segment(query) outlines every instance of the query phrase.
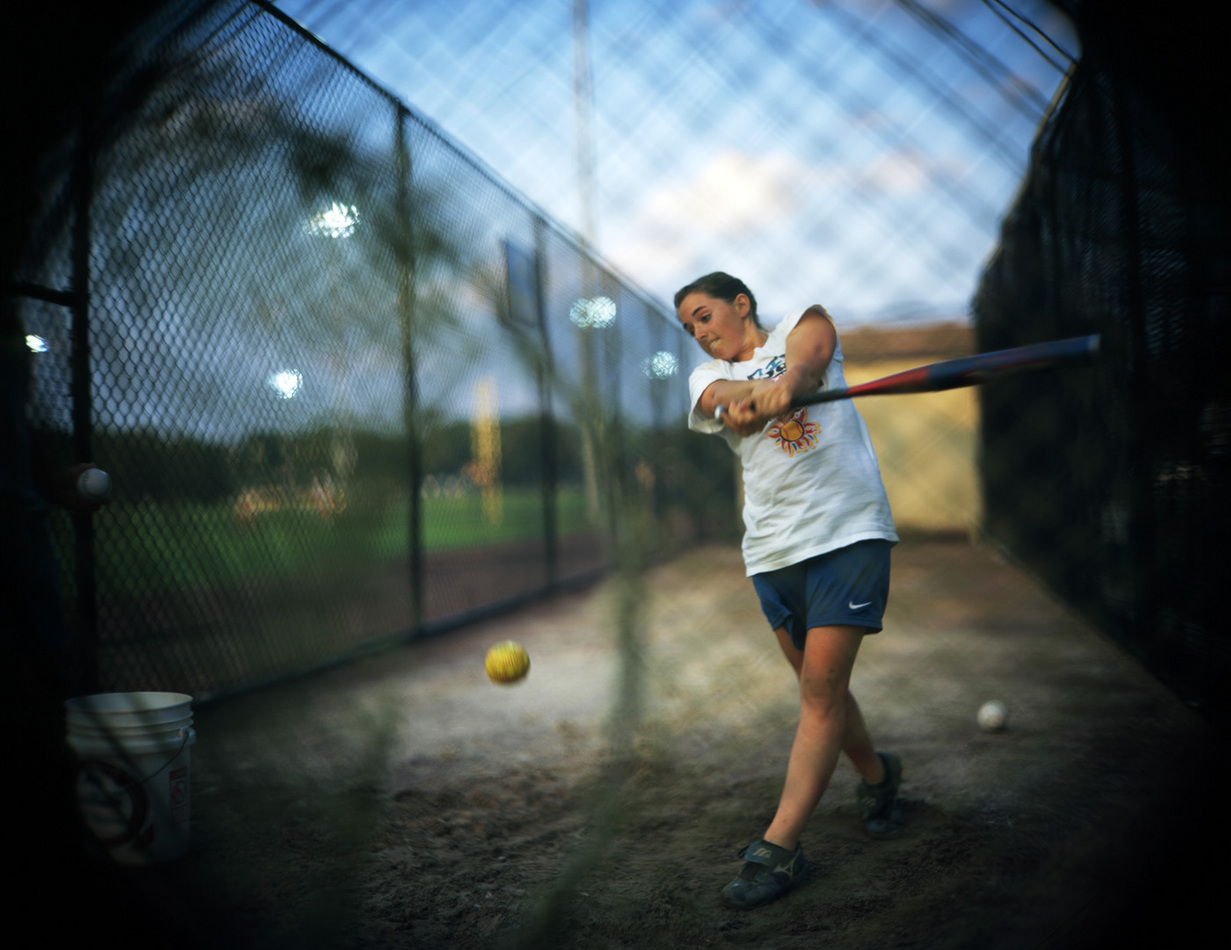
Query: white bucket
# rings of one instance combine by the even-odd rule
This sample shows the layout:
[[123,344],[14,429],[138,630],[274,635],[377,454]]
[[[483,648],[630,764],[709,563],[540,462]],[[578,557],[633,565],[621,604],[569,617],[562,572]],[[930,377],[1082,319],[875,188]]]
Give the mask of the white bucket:
[[196,739],[189,695],[166,692],[126,692],[89,695],[66,701],[68,742],[78,758],[77,801],[88,828],[121,865],[144,865],[180,857],[188,851],[190,808],[190,748]]

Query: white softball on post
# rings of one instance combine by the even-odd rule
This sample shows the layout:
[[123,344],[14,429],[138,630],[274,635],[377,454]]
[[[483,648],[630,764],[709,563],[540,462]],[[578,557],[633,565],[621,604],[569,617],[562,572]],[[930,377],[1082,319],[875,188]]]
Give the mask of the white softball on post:
[[1000,732],[1007,726],[1007,709],[1001,701],[992,700],[985,703],[979,708],[977,715],[977,721],[980,728],[987,732]]
[[79,477],[77,483],[77,493],[84,501],[94,504],[101,504],[109,501],[111,490],[111,478],[105,471],[95,468],[84,470]]

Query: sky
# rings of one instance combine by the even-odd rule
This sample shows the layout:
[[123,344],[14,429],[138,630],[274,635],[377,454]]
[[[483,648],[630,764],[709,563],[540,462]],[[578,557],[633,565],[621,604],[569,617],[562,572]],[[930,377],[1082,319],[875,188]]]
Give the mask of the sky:
[[277,6],[482,162],[552,218],[582,236],[619,272],[668,306],[675,289],[711,269],[737,274],[752,287],[771,325],[786,309],[821,302],[842,323],[906,323],[966,318],[970,301],[1029,162],[1030,144],[1079,47],[1067,20],[1043,0],[590,0],[283,0]]

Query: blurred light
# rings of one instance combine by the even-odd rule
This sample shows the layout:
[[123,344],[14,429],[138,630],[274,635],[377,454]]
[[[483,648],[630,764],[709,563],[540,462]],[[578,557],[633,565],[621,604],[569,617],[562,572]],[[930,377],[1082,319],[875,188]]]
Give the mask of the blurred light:
[[608,326],[615,321],[617,310],[615,302],[607,297],[601,296],[591,300],[591,325],[600,328]]
[[40,353],[47,352],[49,348],[47,342],[44,338],[34,334],[27,334],[25,340],[27,348],[34,353]]
[[298,370],[284,370],[273,373],[267,381],[281,399],[289,399],[296,395],[302,384],[302,377]]
[[335,239],[346,238],[353,234],[360,217],[356,207],[352,205],[344,205],[334,202],[329,208],[315,216],[308,225],[309,232],[314,235],[329,237]]
[[615,302],[607,297],[601,296],[593,299],[583,299],[576,300],[570,309],[569,319],[576,325],[585,328],[604,328],[611,325],[615,321],[617,310]]
[[643,365],[643,370],[646,376],[655,379],[667,379],[677,374],[679,366],[679,361],[675,355],[666,351],[659,351],[646,359]]

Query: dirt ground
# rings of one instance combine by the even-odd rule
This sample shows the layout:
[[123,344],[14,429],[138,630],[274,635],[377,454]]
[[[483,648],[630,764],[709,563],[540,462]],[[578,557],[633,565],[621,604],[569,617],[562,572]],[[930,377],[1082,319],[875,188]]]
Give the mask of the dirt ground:
[[[1221,803],[1226,741],[1129,658],[988,549],[957,541],[906,542],[895,549],[893,588],[885,632],[864,641],[852,684],[878,745],[902,755],[907,834],[891,843],[866,839],[854,808],[855,772],[843,761],[803,838],[813,877],[786,899],[751,913],[721,908],[717,893],[741,866],[736,852],[765,829],[776,803],[796,720],[795,682],[763,620],[735,549],[707,548],[651,570],[640,587],[611,581],[462,631],[200,709],[192,761],[193,851],[174,867],[144,873],[144,885],[180,896],[162,905],[207,946],[361,948],[640,947],[1092,947],[1202,931],[1201,919],[1222,900],[1227,839]],[[534,663],[528,679],[510,688],[487,682],[481,660],[490,643],[509,638],[525,643]],[[997,735],[979,731],[974,711],[990,697],[1007,703],[1010,727]],[[630,603],[641,618],[620,637],[615,618]],[[623,663],[629,641],[640,646],[638,663]]]

